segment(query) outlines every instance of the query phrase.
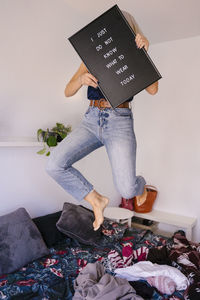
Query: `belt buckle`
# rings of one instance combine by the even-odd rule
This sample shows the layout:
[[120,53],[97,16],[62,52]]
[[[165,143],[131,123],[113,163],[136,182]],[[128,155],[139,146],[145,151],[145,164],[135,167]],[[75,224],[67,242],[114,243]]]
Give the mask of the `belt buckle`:
[[102,98],[98,100],[98,108],[101,110],[103,110],[107,107],[101,107],[100,104],[102,101],[106,101],[104,100],[106,99]]

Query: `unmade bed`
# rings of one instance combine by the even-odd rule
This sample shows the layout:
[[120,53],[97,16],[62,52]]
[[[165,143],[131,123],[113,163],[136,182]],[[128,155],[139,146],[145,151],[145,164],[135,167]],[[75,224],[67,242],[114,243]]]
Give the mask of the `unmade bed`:
[[5,274],[0,277],[0,299],[8,300],[11,299],[44,299],[42,300],[51,299],[64,299],[68,300],[73,298],[74,292],[74,283],[76,279],[87,264],[98,262],[102,264],[105,271],[112,276],[115,276],[115,268],[122,268],[136,264],[143,261],[148,261],[153,264],[173,266],[180,271],[187,277],[188,283],[188,287],[183,290],[175,290],[170,296],[161,292],[158,287],[153,287],[151,283],[144,278],[130,283],[137,295],[140,295],[144,299],[193,299],[199,299],[200,291],[200,245],[188,242],[183,231],[176,232],[172,238],[166,238],[162,236],[153,234],[151,231],[131,228],[128,228],[124,225],[109,221],[109,227],[103,227],[101,244],[94,246],[90,246],[82,244],[73,238],[65,237],[52,247],[50,249],[50,254],[23,267],[19,270],[10,274]]

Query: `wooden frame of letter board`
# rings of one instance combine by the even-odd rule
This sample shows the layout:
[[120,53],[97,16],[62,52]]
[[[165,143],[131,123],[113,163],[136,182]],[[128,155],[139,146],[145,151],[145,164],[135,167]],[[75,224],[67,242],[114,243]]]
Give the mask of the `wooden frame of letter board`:
[[[99,82],[99,87],[104,96],[110,103],[113,108],[126,101],[153,83],[162,78],[154,64],[144,48],[140,49],[137,48],[135,40],[135,34],[121,11],[117,5],[115,5],[69,38],[70,42],[86,66],[89,72],[97,78]],[[117,51],[108,57],[104,58],[104,55],[116,47]],[[126,65],[127,69],[118,75],[117,75],[116,71]],[[118,61],[108,69],[108,64],[114,60]],[[107,32],[100,37],[96,34],[102,31],[101,30],[105,31]],[[105,43],[111,36],[112,42],[107,45]],[[124,79],[127,82],[126,78],[129,78],[129,83],[122,84]],[[96,50],[99,45],[101,45],[102,49],[98,51]],[[120,60],[119,56],[124,55],[124,59]],[[131,74],[134,79],[130,80],[130,76]]]

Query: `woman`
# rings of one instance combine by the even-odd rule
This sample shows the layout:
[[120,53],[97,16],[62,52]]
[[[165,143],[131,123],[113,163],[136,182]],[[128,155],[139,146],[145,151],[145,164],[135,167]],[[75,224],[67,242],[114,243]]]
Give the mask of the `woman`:
[[[137,201],[137,205],[142,205],[145,201],[148,193],[145,187],[145,182],[144,178],[135,174],[136,146],[136,142],[133,127],[133,118],[131,109],[129,107],[129,103],[132,98],[114,109],[110,105],[105,99],[98,87],[98,79],[89,73],[85,65],[82,62],[79,68],[66,86],[65,91],[66,97],[71,97],[84,85],[88,86],[88,98],[90,101],[89,106],[80,125],[56,147],[49,158],[46,170],[66,191],[79,201],[83,199],[90,203],[94,211],[95,219],[93,224],[94,230],[97,230],[103,222],[103,212],[109,201],[108,198],[100,194],[95,190],[93,185],[76,169],[71,165],[96,149],[104,145],[106,148],[111,165],[114,182],[116,187],[123,198],[129,199],[135,196]],[[148,50],[148,41],[142,34],[137,33],[135,39],[136,44],[139,49],[143,47]],[[158,89],[158,82],[154,83],[145,89],[149,94],[154,95]]]

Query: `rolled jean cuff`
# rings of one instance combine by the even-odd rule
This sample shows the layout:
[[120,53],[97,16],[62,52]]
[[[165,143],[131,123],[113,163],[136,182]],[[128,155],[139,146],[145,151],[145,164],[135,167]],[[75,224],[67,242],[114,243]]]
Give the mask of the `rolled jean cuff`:
[[93,185],[89,184],[88,185],[87,189],[84,190],[80,197],[81,198],[76,199],[79,201],[85,200],[84,199],[88,194],[94,190],[94,189]]

